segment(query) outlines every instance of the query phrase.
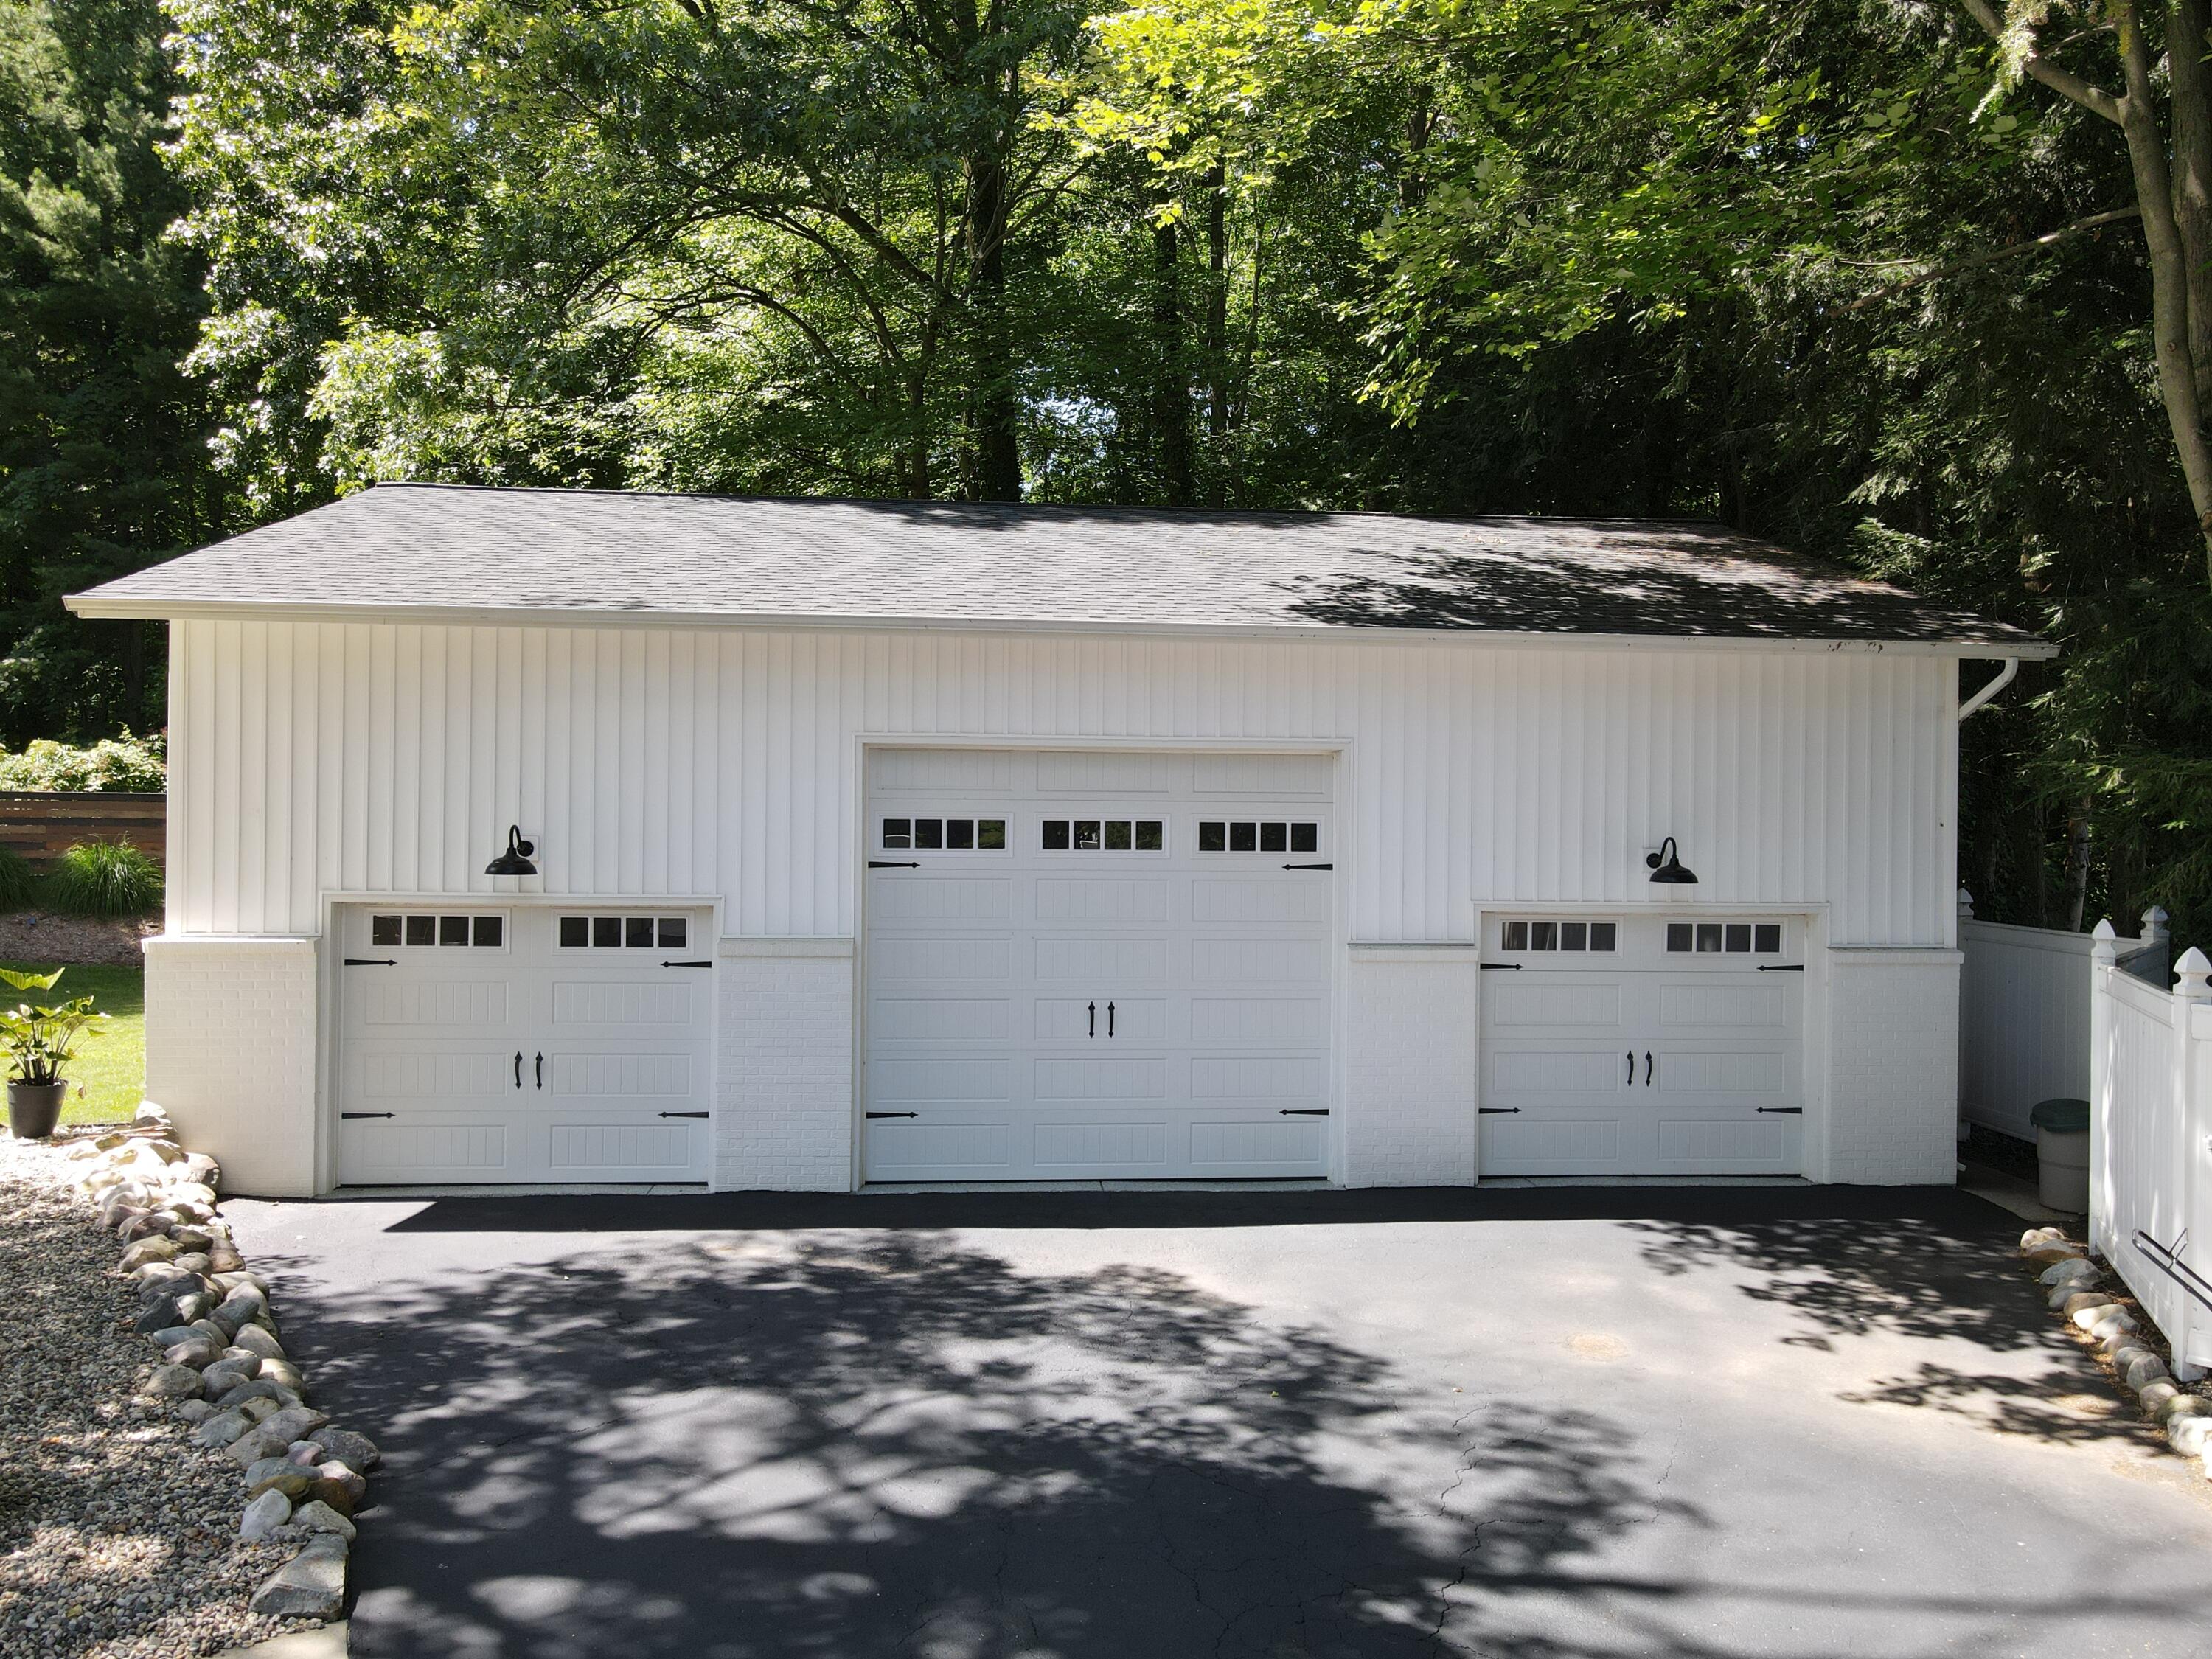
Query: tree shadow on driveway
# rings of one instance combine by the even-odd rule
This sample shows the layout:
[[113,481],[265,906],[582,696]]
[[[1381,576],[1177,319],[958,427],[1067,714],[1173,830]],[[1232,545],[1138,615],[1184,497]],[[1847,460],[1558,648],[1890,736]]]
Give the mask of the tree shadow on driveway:
[[[395,1286],[370,1307],[294,1304],[330,1353],[317,1379],[358,1420],[380,1424],[392,1453],[360,1547],[354,1651],[369,1656],[528,1655],[1383,1655],[1459,1650],[1449,1632],[1488,1580],[1530,1583],[1661,1513],[1697,1524],[1683,1506],[1659,1500],[1625,1429],[1593,1414],[1474,1401],[1304,1329],[1278,1327],[1169,1273],[1127,1267],[1038,1276],[942,1237],[875,1235],[690,1242],[487,1273],[450,1296]],[[1567,1650],[1540,1632],[1487,1636],[1481,1651],[1544,1659]]]

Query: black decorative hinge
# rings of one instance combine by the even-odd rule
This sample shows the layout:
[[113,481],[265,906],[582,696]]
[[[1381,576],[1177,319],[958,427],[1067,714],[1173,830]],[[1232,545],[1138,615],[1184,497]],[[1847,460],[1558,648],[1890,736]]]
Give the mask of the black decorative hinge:
[[1522,963],[1480,963],[1480,967],[1484,970],[1520,970],[1526,965]]
[[895,1119],[899,1118],[910,1119],[918,1117],[919,1113],[912,1111],[899,1112],[875,1111],[866,1112],[866,1117],[869,1119]]
[[1759,1108],[1753,1109],[1759,1114],[1803,1115],[1803,1108]]
[[1330,1115],[1329,1109],[1279,1109],[1279,1115]]
[[698,969],[709,969],[714,965],[711,959],[692,960],[664,960],[659,964],[665,968]]
[[1285,863],[1282,867],[1286,870],[1301,871],[1331,871],[1334,867],[1333,862],[1319,862],[1316,863]]
[[392,1112],[373,1112],[342,1111],[341,1117],[345,1120],[367,1119],[392,1119],[396,1115]]
[[1793,972],[1805,972],[1804,964],[1760,964],[1758,970],[1763,972],[1773,971]]
[[1479,1115],[1519,1115],[1522,1109],[1478,1108]]
[[396,959],[364,958],[345,957],[343,965],[396,965]]
[[919,861],[878,860],[870,860],[866,867],[872,869],[896,868],[920,868]]
[[674,1118],[702,1119],[708,1118],[710,1115],[708,1111],[699,1110],[670,1111],[664,1110],[658,1115],[662,1118]]

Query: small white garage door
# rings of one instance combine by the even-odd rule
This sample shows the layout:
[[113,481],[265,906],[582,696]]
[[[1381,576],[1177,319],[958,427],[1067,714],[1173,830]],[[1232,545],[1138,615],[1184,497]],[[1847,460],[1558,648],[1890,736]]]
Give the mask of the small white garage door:
[[1802,1170],[1803,928],[1795,917],[1601,918],[1532,915],[1490,919],[1484,948],[1480,1170],[1490,1176],[1796,1174]]
[[867,801],[865,1174],[874,1181],[1321,1176],[1328,1171],[1330,973],[1334,848],[1328,757],[882,750],[870,757]]
[[710,1156],[712,953],[708,913],[638,904],[623,908],[396,905],[342,911],[339,1167],[343,1183],[686,1182],[706,1180]]

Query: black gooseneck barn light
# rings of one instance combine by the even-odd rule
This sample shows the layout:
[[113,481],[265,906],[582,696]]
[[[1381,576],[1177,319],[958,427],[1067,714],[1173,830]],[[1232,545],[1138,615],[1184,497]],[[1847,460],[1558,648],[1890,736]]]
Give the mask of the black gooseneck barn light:
[[535,851],[534,842],[521,838],[519,825],[511,826],[507,846],[486,867],[485,874],[495,876],[526,876],[538,874],[537,867],[530,857]]
[[1659,851],[1647,854],[1645,861],[1653,872],[1649,879],[1655,884],[1677,885],[1697,884],[1698,877],[1680,862],[1675,839],[1670,836],[1665,839]]

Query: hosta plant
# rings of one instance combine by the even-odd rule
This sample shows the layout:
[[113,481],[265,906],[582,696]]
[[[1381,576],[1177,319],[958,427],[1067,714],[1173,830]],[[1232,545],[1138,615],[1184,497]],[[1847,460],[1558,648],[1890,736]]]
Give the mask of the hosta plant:
[[[12,1008],[0,1011],[0,1049],[4,1049],[10,1063],[11,1080],[33,1085],[50,1085],[62,1081],[62,1071],[81,1037],[98,1031],[111,1017],[94,1010],[94,998],[88,995],[51,1006],[35,1005],[27,1000]],[[42,975],[0,968],[0,980],[17,992],[50,992],[62,977],[62,969]]]

